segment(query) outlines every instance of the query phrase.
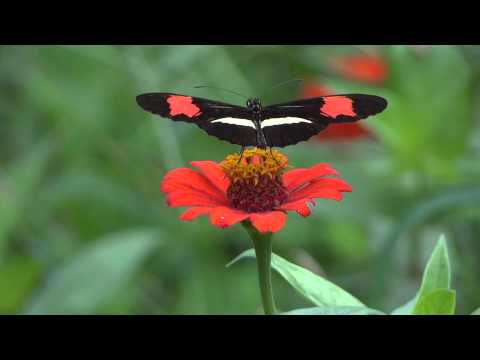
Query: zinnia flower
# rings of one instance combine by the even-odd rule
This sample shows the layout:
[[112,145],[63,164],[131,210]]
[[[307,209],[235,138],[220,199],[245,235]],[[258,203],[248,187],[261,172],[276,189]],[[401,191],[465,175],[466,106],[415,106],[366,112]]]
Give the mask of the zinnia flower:
[[332,58],[328,64],[331,69],[344,77],[348,79],[366,83],[381,84],[386,80],[388,73],[388,67],[386,62],[378,55],[369,54],[367,55],[357,55],[338,57]]
[[[345,123],[331,124],[316,136],[316,139],[323,141],[326,140],[338,141],[349,140],[353,140],[365,138],[370,138],[373,136],[369,130],[359,122],[355,122],[353,123]],[[309,80],[303,87],[301,91],[301,96],[305,98],[319,97],[333,94],[333,92],[326,86],[320,83],[315,83]]]
[[310,205],[315,205],[315,199],[322,198],[340,201],[343,197],[342,192],[352,192],[351,186],[343,180],[326,176],[339,176],[338,172],[325,163],[320,163],[309,168],[301,168],[283,172],[288,166],[288,157],[276,150],[268,150],[253,148],[244,151],[243,155],[236,153],[229,155],[220,164],[213,161],[194,161],[190,163],[199,171],[187,168],[177,168],[167,173],[161,184],[161,190],[167,194],[167,204],[171,207],[189,207],[179,218],[183,220],[190,221],[202,215],[209,215],[212,224],[223,229],[243,221],[248,221],[261,233],[280,231],[286,223],[286,211],[295,211],[303,217],[311,215]]

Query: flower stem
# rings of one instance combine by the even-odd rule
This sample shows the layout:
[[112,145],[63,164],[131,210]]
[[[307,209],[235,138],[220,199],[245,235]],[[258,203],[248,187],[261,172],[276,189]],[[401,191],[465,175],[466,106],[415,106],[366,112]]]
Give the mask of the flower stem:
[[254,244],[255,251],[256,255],[260,289],[264,311],[266,315],[274,315],[276,312],[271,279],[271,265],[272,243],[272,233],[261,234],[256,229],[252,227],[250,223],[244,223],[243,225],[247,230]]

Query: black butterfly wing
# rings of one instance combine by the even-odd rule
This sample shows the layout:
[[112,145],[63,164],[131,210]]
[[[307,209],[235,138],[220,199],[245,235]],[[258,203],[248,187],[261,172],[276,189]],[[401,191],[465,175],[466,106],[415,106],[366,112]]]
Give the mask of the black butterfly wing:
[[340,95],[326,96],[296,101],[268,106],[263,109],[263,113],[261,126],[269,146],[281,147],[295,144],[301,141],[305,141],[322,131],[331,123],[337,123],[354,122],[363,119],[381,112],[387,107],[387,101],[383,98],[378,96],[361,94],[348,94]]
[[136,97],[137,104],[145,110],[150,112],[172,120],[192,123],[198,126],[210,135],[231,143],[245,146],[256,145],[256,131],[251,112],[247,108],[230,104],[201,98],[169,93],[146,93]]

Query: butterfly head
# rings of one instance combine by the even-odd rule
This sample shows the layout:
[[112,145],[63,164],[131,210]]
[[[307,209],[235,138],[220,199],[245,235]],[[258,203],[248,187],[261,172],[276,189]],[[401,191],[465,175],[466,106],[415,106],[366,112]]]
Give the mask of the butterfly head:
[[252,110],[255,113],[259,113],[261,110],[261,103],[259,98],[252,98],[248,99],[246,104],[248,109]]

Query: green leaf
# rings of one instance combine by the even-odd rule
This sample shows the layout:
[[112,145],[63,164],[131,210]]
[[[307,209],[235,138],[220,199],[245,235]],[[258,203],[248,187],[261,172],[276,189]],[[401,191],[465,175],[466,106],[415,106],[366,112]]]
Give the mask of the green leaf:
[[420,297],[425,294],[429,293],[434,290],[443,288],[448,289],[450,288],[451,272],[448,251],[446,244],[445,236],[441,234],[436,246],[425,268],[419,293]]
[[476,309],[473,313],[472,311],[471,315],[480,315],[480,308]]
[[280,315],[385,315],[385,313],[377,310],[364,307],[344,306],[340,306],[336,307],[317,307],[298,309],[283,313]]
[[395,309],[392,313],[392,315],[408,315],[412,313],[414,307],[418,300],[418,293],[416,296],[405,304]]
[[2,188],[0,204],[0,258],[3,254],[8,242],[9,236],[16,226],[24,222],[23,216],[28,203],[29,203],[36,187],[40,181],[48,164],[53,148],[49,142],[46,141],[33,146],[25,154],[20,156],[6,168],[4,172],[0,173],[0,181]]
[[446,290],[450,289],[451,272],[448,251],[446,244],[445,236],[442,234],[439,239],[435,248],[426,266],[423,274],[421,286],[416,296],[406,304],[394,310],[391,314],[398,315],[411,314],[414,310],[420,301],[426,301],[422,298],[429,296],[433,292],[440,289]]
[[0,298],[0,314],[14,314],[17,310],[24,302],[33,290],[39,277],[41,268],[39,263],[27,257],[19,257],[17,258],[11,259],[0,266],[0,294],[3,294]]
[[47,279],[46,283],[26,309],[26,313],[33,314],[56,314],[77,313],[82,314],[94,312],[108,301],[121,290],[138,270],[147,256],[158,243],[158,231],[146,229],[144,230],[130,230],[108,236],[97,241],[79,254],[55,269]]
[[[336,307],[340,306],[361,307],[366,307],[360,301],[350,294],[336,285],[306,269],[289,262],[276,254],[272,254],[272,267],[303,296],[314,304],[321,307]],[[255,258],[255,253],[253,249],[249,249],[238,256],[227,265],[227,267],[241,259],[246,258]]]
[[455,312],[455,291],[447,289],[438,289],[431,292],[424,296],[420,297],[412,312],[413,315],[453,315]]
[[459,207],[476,206],[480,201],[480,188],[474,188],[452,191],[435,196],[422,202],[413,208],[407,209],[406,214],[392,230],[385,242],[385,246],[378,256],[377,265],[374,273],[377,274],[374,282],[380,288],[385,288],[387,284],[387,280],[392,274],[392,268],[393,258],[397,252],[399,244],[403,237],[420,225],[428,221],[435,216],[442,212],[449,211],[453,211]]

